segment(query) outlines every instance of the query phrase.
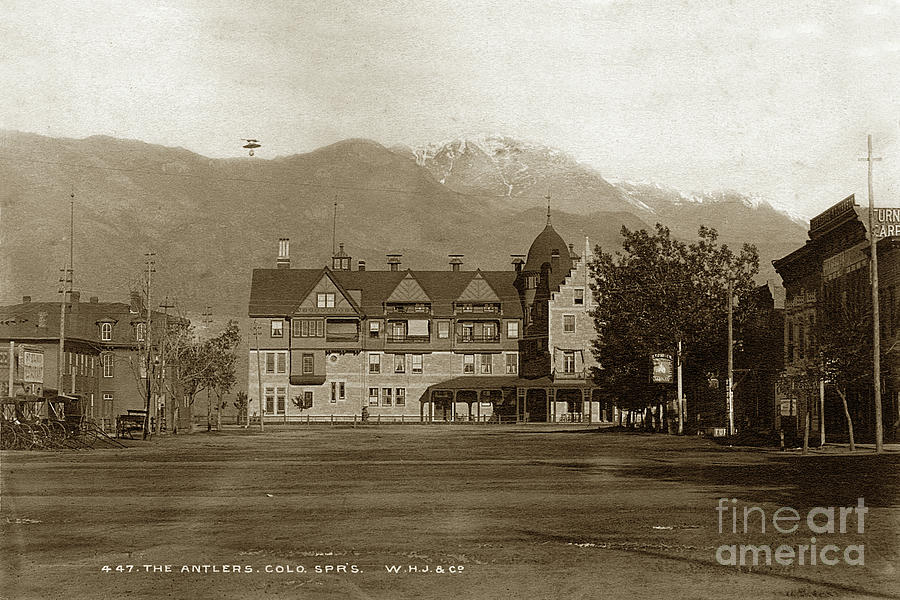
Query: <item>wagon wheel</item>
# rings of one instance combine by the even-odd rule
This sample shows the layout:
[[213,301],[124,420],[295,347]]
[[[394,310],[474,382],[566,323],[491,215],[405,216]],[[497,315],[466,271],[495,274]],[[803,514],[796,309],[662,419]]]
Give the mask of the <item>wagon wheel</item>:
[[32,431],[30,425],[26,423],[20,423],[16,425],[17,441],[17,449],[24,450],[28,450],[32,448],[34,444],[34,440]]
[[32,429],[35,435],[35,442],[38,449],[45,450],[53,449],[51,429],[44,423],[42,422],[37,422],[32,424]]
[[0,427],[0,448],[6,450],[15,449],[17,445],[16,429],[15,424],[4,421]]
[[55,420],[47,422],[47,425],[50,431],[50,440],[53,447],[57,449],[62,449],[68,446],[67,441],[67,431],[65,426],[62,422]]

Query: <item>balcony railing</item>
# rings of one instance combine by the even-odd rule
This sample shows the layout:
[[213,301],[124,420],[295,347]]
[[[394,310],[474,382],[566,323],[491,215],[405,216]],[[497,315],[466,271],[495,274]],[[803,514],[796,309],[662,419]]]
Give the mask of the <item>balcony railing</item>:
[[554,369],[553,374],[554,379],[587,379],[587,370],[581,370],[568,372],[563,370]]
[[419,336],[405,335],[387,335],[387,342],[392,343],[430,343],[430,335]]
[[498,332],[494,334],[482,334],[478,335],[474,334],[468,335],[461,335],[456,338],[459,343],[494,343],[500,341],[500,336]]
[[411,304],[407,305],[387,305],[387,311],[393,313],[431,313],[431,306],[427,304],[420,304],[416,305]]

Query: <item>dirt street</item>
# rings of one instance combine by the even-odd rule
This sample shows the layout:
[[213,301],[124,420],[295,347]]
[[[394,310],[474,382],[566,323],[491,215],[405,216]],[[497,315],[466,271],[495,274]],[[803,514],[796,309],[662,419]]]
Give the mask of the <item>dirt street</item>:
[[[2,489],[0,594],[4,598],[242,598],[668,598],[900,598],[900,455],[812,456],[723,448],[703,439],[603,432],[589,429],[552,430],[539,427],[459,427],[415,425],[348,429],[323,427],[258,433],[239,430],[129,442],[129,449],[49,453],[3,452],[0,470]],[[723,566],[716,553],[723,544],[810,546],[812,536],[819,549],[833,543],[838,565],[806,564]],[[812,534],[805,519],[811,507],[855,507],[864,498],[864,532],[857,531],[857,513],[847,512],[846,533]],[[783,534],[773,529],[772,514],[780,507],[793,507],[801,517],[796,533]],[[847,564],[846,547],[864,545],[864,565]],[[743,533],[743,508],[752,507],[749,533]],[[760,531],[760,513],[768,519],[766,533]]]

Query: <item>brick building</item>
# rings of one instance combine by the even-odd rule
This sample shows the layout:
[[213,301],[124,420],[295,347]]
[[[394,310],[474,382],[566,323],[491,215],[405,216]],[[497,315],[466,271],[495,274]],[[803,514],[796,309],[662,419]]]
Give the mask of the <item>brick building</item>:
[[512,268],[505,271],[464,270],[463,255],[451,255],[447,271],[402,270],[402,255],[387,255],[387,270],[367,270],[362,260],[355,271],[342,245],[328,268],[291,269],[288,239],[280,240],[276,268],[253,270],[249,312],[259,338],[251,338],[248,393],[251,416],[260,414],[258,371],[262,376],[262,410],[268,422],[332,416],[346,418],[360,415],[364,406],[370,418],[400,420],[485,420],[501,418],[534,421],[600,420],[600,403],[591,400],[592,387],[587,368],[593,365],[589,342],[593,335],[585,256],[578,257],[548,222],[525,255],[513,255]]
[[[39,348],[44,356],[44,374],[43,395],[48,398],[62,395],[79,398],[83,415],[109,430],[114,429],[116,416],[126,414],[128,410],[144,410],[146,399],[145,336],[147,332],[146,311],[139,293],[132,293],[129,303],[101,302],[96,296],[82,303],[79,292],[72,291],[66,306],[63,364],[59,369],[60,325],[61,302],[34,302],[27,295],[20,304],[0,307],[0,344],[7,345],[10,341]],[[161,417],[170,430],[173,424],[186,431],[190,429],[190,408],[174,402],[165,403],[161,396],[155,394],[155,402],[151,402],[151,416]],[[151,328],[179,319],[157,311],[151,311]]]
[[[826,327],[835,307],[848,304],[871,308],[870,251],[868,232],[868,210],[857,205],[852,194],[811,220],[808,240],[805,245],[773,263],[784,282],[786,293],[784,320],[784,371],[779,381],[777,395],[780,410],[777,416],[780,427],[798,430],[809,412],[812,430],[816,431],[824,424],[826,432],[845,431],[846,425],[840,401],[817,373],[819,357],[815,337],[817,327]],[[883,237],[878,242],[881,350],[882,354],[882,398],[885,429],[896,430],[900,398],[900,354],[898,341],[900,327],[900,236]],[[874,410],[871,381],[865,381],[852,391],[851,411],[855,427],[864,435],[871,435],[874,430]]]

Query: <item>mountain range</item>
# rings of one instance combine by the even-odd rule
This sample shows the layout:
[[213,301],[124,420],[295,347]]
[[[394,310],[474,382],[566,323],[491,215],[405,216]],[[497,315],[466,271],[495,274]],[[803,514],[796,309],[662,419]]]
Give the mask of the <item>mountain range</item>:
[[770,262],[804,243],[806,226],[756,198],[737,193],[688,194],[653,183],[612,182],[558,150],[501,136],[459,140],[419,147],[385,147],[369,140],[349,139],[304,154],[268,159],[257,157],[212,159],[181,149],[101,136],[78,139],[63,139],[0,130],[0,291],[0,304],[17,303],[24,294],[48,301],[57,297],[58,280],[69,250],[70,202],[74,201],[74,285],[83,295],[124,301],[145,275],[145,252],[154,251],[153,297],[177,299],[183,313],[196,315],[208,306],[220,317],[246,315],[251,269],[274,266],[278,237],[291,238],[293,266],[316,267],[328,264],[334,242],[342,242],[354,260],[366,260],[369,269],[385,268],[385,253],[403,252],[403,269],[447,269],[447,254],[464,253],[464,269],[507,269],[510,253],[524,253],[546,222],[546,197],[549,193],[554,227],[581,252],[585,236],[608,251],[618,247],[620,227],[643,228],[662,221],[680,238],[693,238],[700,223],[718,228],[721,240],[735,247],[746,241],[757,244],[761,258],[761,279],[775,279]]

